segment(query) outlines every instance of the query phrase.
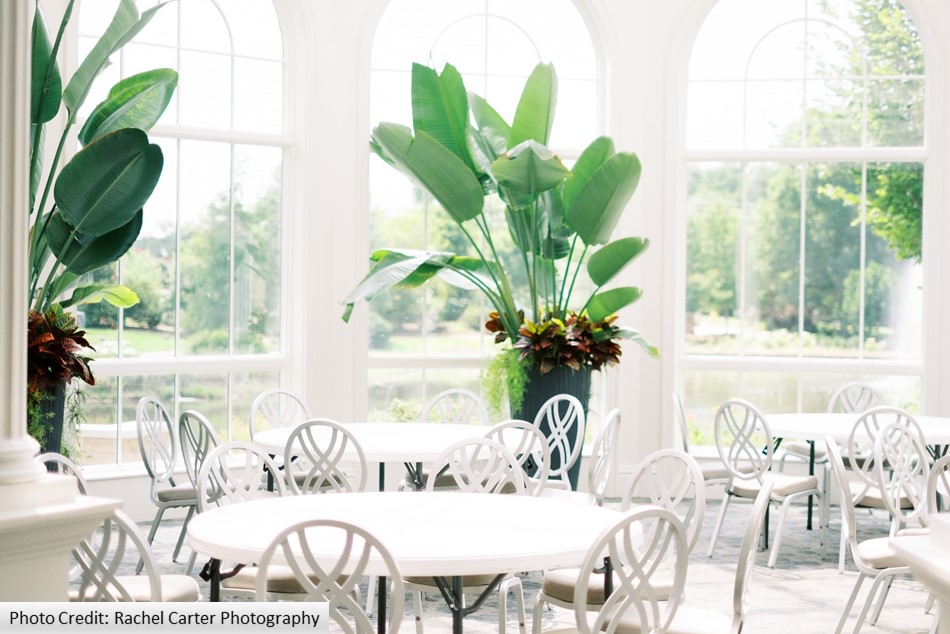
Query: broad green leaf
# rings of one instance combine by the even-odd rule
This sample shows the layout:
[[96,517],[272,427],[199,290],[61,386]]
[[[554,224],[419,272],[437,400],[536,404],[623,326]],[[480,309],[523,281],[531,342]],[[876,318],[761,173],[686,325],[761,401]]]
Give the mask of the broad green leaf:
[[658,348],[649,343],[638,331],[622,327],[616,335],[622,339],[632,341],[640,345],[653,359],[658,359],[660,355]]
[[461,269],[470,275],[480,279],[482,283],[490,287],[494,287],[495,283],[490,274],[488,264],[483,259],[467,256],[454,256],[449,263],[452,268],[443,268],[439,271],[438,275],[443,281],[463,290],[475,290],[479,288],[475,283],[454,269]]
[[507,142],[511,132],[511,128],[497,112],[485,99],[474,93],[469,93],[469,105],[476,125],[479,131],[484,132],[489,129],[493,131],[492,139],[493,138],[503,142],[501,146],[495,146],[497,150],[496,154],[501,155],[507,147]]
[[560,184],[570,173],[557,156],[546,147],[534,141],[529,140],[514,148],[492,164],[492,172],[497,182],[517,196],[527,196],[531,198]]
[[467,131],[469,127],[469,117],[467,95],[461,76],[452,65],[446,64],[440,77],[434,69],[414,63],[412,69],[412,86],[411,90],[413,121],[413,127],[416,134],[423,132],[452,152],[474,171],[475,166],[467,146]]
[[391,123],[382,123],[373,130],[372,142],[385,159],[431,194],[458,224],[477,217],[482,213],[484,194],[479,180],[461,159],[423,132],[418,132],[413,139],[407,127]]
[[519,101],[511,128],[511,133],[507,147],[512,148],[527,140],[533,140],[543,145],[548,143],[553,123],[556,104],[557,86],[557,78],[553,65],[540,63],[533,70],[526,83]]
[[[451,254],[407,251],[405,252],[382,250],[373,254],[372,258],[376,263],[362,280],[344,300],[345,307],[342,319],[347,323],[357,302],[370,301],[383,292],[396,286],[408,287],[415,281],[420,282],[416,286],[420,285],[432,277],[428,271],[437,272],[430,267],[444,265],[451,258]],[[418,277],[412,278],[421,267],[425,267]]]
[[163,163],[161,148],[154,144],[149,144],[146,134],[140,130],[129,128],[113,132],[97,139],[79,152],[64,166],[54,186],[54,197],[64,221],[80,233],[92,236],[100,236],[127,224],[142,208],[152,192],[161,174]]
[[86,146],[93,140],[107,133],[124,128],[137,128],[146,132],[154,126],[165,110],[176,88],[178,76],[173,69],[155,69],[131,76],[120,81],[112,87],[107,98],[96,106],[79,133],[79,141]]
[[602,136],[597,138],[587,146],[573,166],[571,177],[565,181],[563,195],[565,208],[569,208],[573,203],[577,195],[587,183],[590,178],[605,161],[615,154],[614,143],[610,138]]
[[31,109],[31,123],[38,124],[47,122],[54,118],[60,108],[62,88],[62,82],[60,73],[52,52],[52,47],[40,7],[38,3],[35,12],[32,30]]
[[638,185],[641,169],[640,162],[634,153],[619,153],[614,155],[601,165],[587,181],[566,212],[566,221],[587,245],[602,244],[608,241],[624,209]]
[[636,237],[629,237],[616,240],[605,245],[590,256],[587,266],[588,273],[595,286],[599,287],[605,285],[644,251],[650,243],[647,239]]
[[587,310],[590,320],[594,322],[598,322],[612,315],[621,309],[637,301],[642,296],[642,291],[636,287],[620,287],[595,294],[588,303]]
[[97,303],[103,300],[112,305],[121,308],[128,308],[138,303],[140,299],[133,290],[127,287],[119,285],[111,285],[97,284],[76,288],[69,299],[61,304],[65,307],[75,305]]
[[143,212],[141,207],[126,224],[102,235],[94,235],[77,230],[65,220],[60,210],[54,212],[47,231],[50,249],[59,262],[65,266],[68,271],[76,275],[82,275],[115,261],[127,252],[139,235],[143,219]]
[[114,16],[106,30],[80,65],[68,83],[63,96],[63,101],[70,112],[75,114],[84,102],[95,79],[108,64],[109,57],[134,38],[148,23],[163,4],[156,5],[143,12],[140,17],[134,0],[120,0]]

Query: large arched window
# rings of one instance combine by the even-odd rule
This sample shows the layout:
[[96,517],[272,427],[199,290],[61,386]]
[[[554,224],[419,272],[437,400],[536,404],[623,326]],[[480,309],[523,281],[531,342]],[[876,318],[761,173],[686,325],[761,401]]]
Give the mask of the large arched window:
[[922,192],[926,154],[923,141],[924,55],[914,23],[899,2],[879,0],[768,2],[720,0],[710,12],[695,41],[689,68],[687,137],[685,325],[679,362],[684,393],[697,441],[710,441],[710,423],[717,404],[732,396],[744,396],[766,411],[822,411],[836,385],[855,379],[871,382],[894,404],[914,409],[919,405],[922,373]]
[[[550,147],[569,163],[603,128],[603,72],[585,21],[571,0],[553,0],[510,3],[391,0],[377,27],[372,50],[370,115],[373,126],[382,121],[410,124],[410,71],[413,62],[430,65],[440,71],[447,61],[460,70],[467,89],[487,99],[507,121],[511,120],[525,81],[537,62],[552,62],[558,74],[558,101]],[[418,414],[418,404],[445,387],[465,387],[478,390],[478,375],[487,358],[495,354],[495,345],[483,328],[488,311],[480,296],[441,285],[427,285],[423,291],[385,293],[369,303],[369,411],[372,418],[402,418]],[[373,156],[370,160],[370,248],[398,245],[406,248],[456,250],[449,220],[439,207],[397,171]]]
[[[149,136],[162,147],[165,163],[160,183],[145,208],[143,229],[137,242],[109,274],[135,290],[142,301],[123,312],[104,303],[80,306],[89,341],[96,347],[96,386],[85,390],[85,422],[81,427],[79,457],[86,463],[140,462],[133,423],[137,401],[145,395],[159,397],[173,416],[189,408],[205,413],[225,438],[246,438],[249,405],[258,392],[278,384],[280,372],[289,365],[281,346],[281,231],[284,153],[290,142],[284,110],[285,78],[281,32],[271,0],[190,0],[164,5],[150,24],[114,57],[112,66],[99,78],[87,102],[87,113],[118,79],[152,68],[169,67],[180,73],[177,91],[163,118]],[[97,0],[79,4],[77,45],[80,60],[101,35],[115,11],[116,2]]]

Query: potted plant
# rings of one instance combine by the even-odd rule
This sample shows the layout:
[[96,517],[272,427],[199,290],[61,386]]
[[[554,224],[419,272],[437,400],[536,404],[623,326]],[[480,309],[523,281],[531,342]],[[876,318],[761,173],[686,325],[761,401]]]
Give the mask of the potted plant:
[[[63,425],[48,414],[40,414],[37,405],[52,398],[60,403],[52,408],[61,414],[66,384],[74,377],[94,385],[87,352],[90,347],[74,318],[64,310],[85,303],[104,301],[125,309],[139,301],[134,292],[125,286],[85,282],[85,275],[117,261],[134,243],[142,227],[143,207],[161,176],[163,157],[159,147],[149,142],[147,131],[157,122],[169,102],[177,84],[177,73],[170,69],[151,70],[122,80],[111,89],[107,97],[91,111],[77,135],[82,148],[60,166],[67,143],[74,139],[73,127],[95,79],[109,63],[109,58],[145,27],[162,5],[138,13],[134,0],[121,0],[111,23],[65,85],[55,60],[76,0],[70,0],[52,42],[38,4],[32,31],[32,71],[30,181],[29,287],[30,297],[28,368],[30,428],[47,451],[60,451],[60,434],[47,432],[50,425]],[[44,138],[47,126],[65,107],[57,145],[48,164],[44,164]]]
[[[634,153],[616,151],[608,137],[593,139],[570,169],[547,147],[554,117],[557,89],[556,71],[550,64],[538,64],[528,79],[510,125],[480,96],[466,92],[460,73],[448,63],[441,73],[417,63],[412,68],[412,129],[396,123],[381,123],[372,131],[371,148],[380,157],[429,193],[455,222],[470,246],[469,253],[423,252],[389,247],[372,253],[370,271],[345,300],[344,321],[348,320],[355,305],[392,288],[416,288],[437,277],[455,286],[480,291],[494,308],[487,326],[498,342],[510,344],[489,373],[505,375],[513,412],[517,414],[525,391],[551,375],[581,376],[581,400],[586,403],[590,371],[620,361],[619,339],[633,340],[654,357],[658,352],[635,331],[614,326],[616,312],[640,299],[641,290],[627,285],[608,289],[607,285],[648,247],[648,240],[637,237],[610,238],[638,183],[642,166]],[[508,233],[515,247],[508,258],[498,246]],[[489,216],[498,207],[505,220],[497,223]]]

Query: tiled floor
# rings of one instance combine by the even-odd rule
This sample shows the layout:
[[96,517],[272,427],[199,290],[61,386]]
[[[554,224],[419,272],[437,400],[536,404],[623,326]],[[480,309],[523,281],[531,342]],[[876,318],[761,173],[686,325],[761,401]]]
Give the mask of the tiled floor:
[[[750,612],[743,632],[784,632],[825,634],[832,632],[857,576],[850,559],[845,573],[840,576],[837,570],[837,552],[840,518],[833,508],[826,552],[822,555],[817,531],[805,531],[805,509],[795,505],[790,513],[776,569],[765,568],[766,554],[760,552],[749,598]],[[715,556],[711,559],[705,556],[719,504],[713,501],[707,510],[703,532],[690,561],[685,600],[691,605],[731,614],[735,561],[750,504],[731,504]],[[928,631],[933,618],[922,611],[928,594],[922,587],[910,578],[895,581],[877,626],[864,625],[863,631],[884,634],[922,634]],[[154,549],[165,572],[182,572],[183,565],[172,562],[170,556],[181,523],[167,522],[159,530]],[[431,594],[426,600],[424,624],[426,631],[437,634],[450,631],[450,617],[440,596]],[[497,632],[497,600],[491,597],[480,610],[465,620],[465,631],[471,634]],[[862,538],[886,535],[887,525],[886,517],[860,513],[857,520]],[[543,612],[543,631],[573,624],[573,612],[553,607]],[[540,579],[539,573],[530,573],[523,578],[530,630],[531,610]],[[509,632],[517,632],[513,602],[509,607]],[[414,632],[414,626],[409,612],[402,628],[402,632]],[[850,631],[857,613],[856,607],[844,631]],[[857,602],[862,601],[870,583],[866,581]],[[407,611],[412,608],[407,596]],[[203,590],[208,585],[200,581]]]

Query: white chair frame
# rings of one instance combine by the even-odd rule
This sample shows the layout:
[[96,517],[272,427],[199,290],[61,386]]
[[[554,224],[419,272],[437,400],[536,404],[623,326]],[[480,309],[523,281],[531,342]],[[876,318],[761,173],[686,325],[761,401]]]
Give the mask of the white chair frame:
[[[324,418],[315,418],[296,426],[288,438],[283,461],[287,485],[291,493],[298,494],[337,492],[364,492],[368,479],[367,465],[364,452],[355,437],[346,427],[335,421]],[[350,476],[344,468],[344,464],[356,464],[356,471]]]
[[252,441],[257,430],[258,417],[261,416],[272,427],[290,427],[295,426],[311,418],[308,409],[301,399],[289,391],[279,388],[272,388],[261,393],[255,398],[250,409],[249,418],[249,431]]
[[[559,394],[548,399],[537,413],[533,422],[540,429],[544,429],[543,422],[547,423],[547,437],[551,455],[551,466],[549,476],[549,486],[556,486],[566,489],[571,489],[567,471],[579,460],[583,444],[586,421],[583,407],[577,398],[568,394]],[[562,403],[567,403],[566,407],[562,408]]]
[[[494,440],[511,451],[525,475],[525,481],[530,495],[538,496],[543,494],[548,479],[550,466],[550,449],[544,436],[534,424],[521,420],[514,419],[494,425],[484,437]],[[534,474],[529,476],[527,472],[532,464],[535,469]]]

